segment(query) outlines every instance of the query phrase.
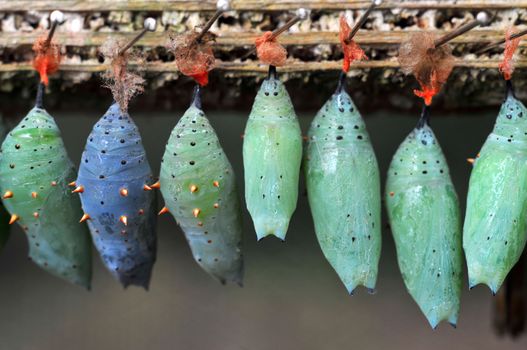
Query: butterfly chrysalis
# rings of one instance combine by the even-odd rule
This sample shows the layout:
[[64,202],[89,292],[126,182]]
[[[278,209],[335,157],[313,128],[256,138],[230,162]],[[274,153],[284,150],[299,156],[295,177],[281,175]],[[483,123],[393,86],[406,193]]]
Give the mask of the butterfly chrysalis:
[[284,86],[276,76],[276,67],[270,66],[269,77],[265,79],[257,95],[245,129],[243,148],[243,154],[245,178],[245,196],[248,208],[253,220],[258,240],[269,235],[274,235],[284,241],[291,216],[297,205],[299,173],[302,154],[302,139],[299,124],[289,96]]
[[43,109],[42,102],[43,85],[40,83],[37,104],[7,136],[2,145],[2,155],[0,159],[0,189],[3,194],[4,205],[11,214],[11,222],[17,221],[27,234],[29,242],[29,258],[50,273],[89,289],[91,277],[91,246],[89,234],[85,224],[79,224],[78,219],[82,213],[79,200],[68,188],[68,183],[75,178],[75,169],[68,157],[58,128],[53,118]]
[[[139,132],[137,127],[127,112],[128,103],[133,96],[143,91],[144,79],[133,72],[128,71],[127,63],[129,58],[135,55],[123,49],[123,43],[111,37],[101,48],[104,55],[111,60],[110,69],[105,73],[106,87],[111,89],[115,102],[95,125],[88,138],[82,157],[75,189],[80,195],[84,213],[83,220],[87,220],[95,245],[108,269],[123,286],[136,285],[148,289],[152,269],[156,259],[156,195],[150,186],[154,181]],[[148,18],[144,24],[147,29]]]
[[508,90],[506,98],[502,105],[492,132],[488,137],[475,161],[470,178],[466,213],[463,231],[463,245],[467,261],[470,288],[482,282],[490,287],[493,293],[497,292],[509,272],[519,259],[524,248],[527,238],[527,164],[527,137],[525,132],[527,128],[527,110],[523,104],[514,97],[511,82],[507,81]]
[[396,246],[398,262],[406,287],[427,318],[431,326],[435,328],[440,321],[447,320],[451,325],[456,325],[459,311],[462,276],[462,261],[460,215],[458,199],[450,177],[446,160],[432,130],[428,124],[428,107],[426,106],[417,127],[410,133],[399,147],[392,160],[388,171],[385,200],[390,223]]
[[218,138],[201,107],[199,86],[196,86],[193,102],[173,130],[167,144],[162,163],[160,177],[161,190],[167,207],[179,224],[184,232],[195,260],[204,270],[223,283],[227,281],[242,284],[243,266],[241,249],[242,239],[242,227],[240,207],[233,169],[219,142]]
[[363,119],[344,87],[345,77],[344,72],[341,76],[337,90],[316,115],[309,130],[304,165],[308,197],[315,225],[315,229],[319,243],[325,256],[336,271],[350,293],[360,284],[374,290],[376,281],[381,247],[381,231],[380,226],[381,206],[380,181],[378,165]]
[[155,192],[148,188],[153,182],[152,173],[150,169],[137,127],[127,112],[123,112],[118,104],[114,103],[99,121],[95,125],[89,136],[82,158],[76,185],[81,198],[84,213],[89,216],[88,224],[96,247],[109,271],[126,287],[131,284],[148,288],[152,268],[156,258],[156,215]]

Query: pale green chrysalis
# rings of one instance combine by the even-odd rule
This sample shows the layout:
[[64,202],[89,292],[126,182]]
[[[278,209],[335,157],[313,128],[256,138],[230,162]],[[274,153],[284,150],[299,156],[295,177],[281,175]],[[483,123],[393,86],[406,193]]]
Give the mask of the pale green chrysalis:
[[307,146],[305,151],[304,164],[308,197],[319,243],[326,258],[335,270],[350,293],[360,284],[371,290],[375,288],[381,248],[381,231],[380,227],[381,207],[380,181],[378,164],[362,117],[343,86],[345,75],[342,73],[337,90],[317,114],[311,124],[308,134]]
[[258,240],[269,235],[273,235],[285,241],[288,225],[297,203],[300,166],[302,155],[302,138],[299,123],[289,96],[284,85],[277,79],[275,68],[271,65],[268,77],[263,83],[256,97],[245,129],[243,147],[243,155],[245,179],[245,195],[247,206],[253,220]]
[[519,259],[524,248],[527,238],[527,111],[524,105],[513,96],[512,86],[508,83],[508,93],[499,113],[493,131],[488,137],[475,162],[470,178],[466,214],[463,231],[463,245],[467,261],[469,282],[471,288],[480,283],[484,283],[496,294],[509,272]]
[[434,329],[440,321],[445,320],[455,326],[458,318],[462,280],[462,256],[460,211],[457,195],[449,174],[448,165],[434,134],[428,123],[428,107],[425,108],[417,127],[410,133],[399,147],[392,160],[388,171],[385,200],[391,228],[396,245],[398,262],[406,287],[427,318]]
[[242,241],[242,228],[241,213],[234,172],[216,134],[201,107],[199,86],[197,86],[192,103],[173,130],[167,144],[161,165],[160,180],[160,189],[165,200],[166,206],[178,222],[184,232],[195,259],[200,266],[211,275],[223,283],[227,281],[242,285],[243,277],[243,262],[241,249]]

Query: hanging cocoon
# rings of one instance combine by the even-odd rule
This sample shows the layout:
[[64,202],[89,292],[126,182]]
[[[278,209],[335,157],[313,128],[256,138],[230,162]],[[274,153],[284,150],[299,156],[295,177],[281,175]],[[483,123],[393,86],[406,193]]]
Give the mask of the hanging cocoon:
[[243,147],[243,154],[245,178],[245,195],[247,206],[253,220],[258,240],[270,235],[274,235],[284,241],[291,216],[297,205],[299,173],[302,154],[302,139],[299,124],[292,103],[284,85],[276,76],[275,68],[270,65],[270,73],[268,78],[264,80],[259,90],[254,103],[245,129]]
[[193,102],[172,131],[166,147],[161,166],[160,180],[161,192],[165,200],[166,206],[182,228],[196,262],[208,273],[223,283],[227,281],[242,285],[243,273],[243,265],[241,249],[242,241],[242,225],[239,201],[233,169],[214,131],[201,107],[199,87],[196,87]]
[[79,193],[85,215],[83,219],[87,220],[94,243],[108,269],[123,286],[137,285],[148,289],[151,273],[156,257],[156,211],[155,192],[149,187],[154,181],[138,129],[127,112],[123,112],[119,104],[114,103],[96,124],[89,136],[81,159],[75,192]]
[[[53,118],[40,106],[35,106],[7,136],[2,145],[2,155],[0,159],[0,189],[3,194],[3,203],[11,215],[11,222],[17,221],[26,233],[29,241],[29,256],[31,260],[52,274],[88,288],[91,280],[91,241],[85,224],[79,224],[78,220],[82,213],[79,200],[68,188],[68,183],[75,178],[75,169],[67,154],[58,128]],[[42,85],[38,88],[43,89]]]
[[417,127],[410,133],[399,147],[392,160],[388,171],[385,200],[391,228],[396,245],[398,262],[406,287],[434,329],[441,320],[446,320],[452,325],[456,326],[459,310],[462,279],[462,259],[460,213],[457,195],[451,180],[447,163],[435,136],[428,124],[428,107],[426,107]]
[[304,165],[308,197],[319,243],[325,256],[337,273],[350,294],[359,284],[374,290],[376,281],[381,247],[381,233],[380,224],[381,208],[380,181],[378,165],[365,124],[359,112],[342,85],[346,75],[342,75],[337,90],[316,115],[309,130]]
[[463,245],[467,261],[470,288],[484,282],[495,294],[511,269],[520,258],[527,239],[527,160],[527,111],[524,105],[514,97],[510,83],[508,81],[508,92],[499,112],[493,131],[487,138],[475,162],[470,178],[465,219],[463,231]]

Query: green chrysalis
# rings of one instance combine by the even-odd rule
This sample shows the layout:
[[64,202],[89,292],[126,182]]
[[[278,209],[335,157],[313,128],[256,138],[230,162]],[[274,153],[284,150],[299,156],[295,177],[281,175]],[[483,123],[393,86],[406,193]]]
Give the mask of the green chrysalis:
[[471,288],[480,283],[487,284],[494,294],[498,291],[508,273],[520,257],[527,239],[527,132],[527,111],[524,105],[513,96],[512,86],[508,83],[508,93],[499,113],[493,131],[488,137],[475,162],[470,178],[466,214],[463,232],[463,242],[468,268],[469,284]]
[[236,189],[235,176],[231,165],[219,142],[218,138],[201,107],[198,85],[194,94],[193,102],[173,130],[167,144],[161,165],[160,180],[160,189],[165,200],[166,206],[176,219],[183,230],[195,259],[203,269],[223,283],[230,281],[242,285],[243,275],[243,263],[241,251],[242,237],[242,224],[238,193]]
[[458,199],[450,177],[446,160],[432,130],[428,124],[428,107],[425,108],[417,127],[410,133],[399,147],[391,162],[387,178],[385,199],[390,223],[396,246],[399,266],[407,289],[419,306],[434,329],[441,320],[447,320],[452,325],[456,326],[459,310],[462,279],[462,258],[460,213]]
[[318,240],[324,254],[339,276],[350,294],[359,284],[374,290],[376,281],[381,247],[381,237],[380,222],[381,216],[380,181],[378,165],[365,124],[359,112],[343,86],[346,75],[342,74],[337,90],[316,115],[309,130],[304,165],[308,196]]
[[245,195],[247,206],[253,220],[258,240],[269,235],[274,235],[284,241],[291,216],[297,205],[299,174],[302,155],[302,140],[300,127],[289,96],[283,84],[277,79],[275,67],[270,66],[269,76],[263,83],[255,99],[244,134],[243,153],[245,180]]
[[[29,242],[29,258],[47,271],[69,281],[89,288],[91,277],[91,243],[88,229],[84,223],[78,223],[82,213],[79,199],[68,187],[69,183],[75,179],[75,169],[67,154],[58,128],[53,118],[37,103],[36,107],[11,131],[3,142],[0,160],[0,189],[3,194],[3,203],[12,216],[11,222],[17,221],[27,234]],[[42,84],[39,89],[43,89]]]

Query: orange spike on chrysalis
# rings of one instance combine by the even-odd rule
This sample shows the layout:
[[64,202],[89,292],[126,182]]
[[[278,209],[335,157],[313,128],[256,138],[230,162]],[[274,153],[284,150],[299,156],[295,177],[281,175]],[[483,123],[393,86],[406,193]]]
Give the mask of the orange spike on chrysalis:
[[151,191],[152,189],[151,187],[145,184],[144,183],[143,190],[146,191]]
[[76,183],[77,182],[73,181],[69,183],[68,186],[72,187],[76,187]]
[[82,185],[77,187],[71,192],[74,193],[82,193],[84,192],[84,188]]
[[195,208],[194,210],[193,208],[193,216],[197,218],[201,211],[199,208]]
[[34,218],[38,218],[39,217],[39,213],[38,212],[34,212],[33,214]]
[[474,164],[475,160],[474,158],[468,158],[466,159],[468,163],[473,164]]
[[128,196],[128,190],[123,188],[124,189],[121,189],[119,193],[120,193],[120,195],[124,197]]
[[12,214],[10,219],[9,224],[12,224],[19,220],[19,216],[15,214]]
[[92,218],[88,215],[89,214],[84,213],[79,222],[81,223],[86,221]]
[[120,215],[119,221],[125,225],[126,226],[127,226],[128,220],[127,216],[123,215],[121,217]]
[[32,199],[33,198],[37,198],[38,197],[38,193],[36,192],[31,192]]
[[219,182],[217,181],[213,181],[213,186],[215,187],[219,187]]
[[198,191],[198,187],[195,185],[191,185],[190,188],[191,193],[194,193]]
[[160,187],[160,183],[158,180],[157,182],[149,186],[152,188],[159,189]]
[[167,207],[163,207],[159,212],[158,215],[162,215],[169,212],[168,208]]
[[11,191],[6,191],[3,196],[4,199],[12,198],[13,196],[13,192]]

